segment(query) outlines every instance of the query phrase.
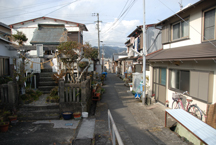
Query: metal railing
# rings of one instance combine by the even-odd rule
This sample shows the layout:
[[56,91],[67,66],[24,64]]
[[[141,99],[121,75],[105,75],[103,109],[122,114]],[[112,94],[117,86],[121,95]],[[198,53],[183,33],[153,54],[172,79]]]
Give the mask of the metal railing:
[[109,132],[111,136],[112,142],[113,145],[116,145],[116,140],[118,143],[118,145],[124,145],[120,136],[117,128],[111,114],[110,110],[108,108],[108,124]]

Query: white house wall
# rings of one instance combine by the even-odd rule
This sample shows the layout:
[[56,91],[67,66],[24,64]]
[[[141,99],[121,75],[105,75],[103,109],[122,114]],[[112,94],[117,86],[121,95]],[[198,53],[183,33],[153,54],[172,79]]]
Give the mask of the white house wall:
[[59,20],[55,21],[54,19],[45,18],[47,19],[39,18],[41,19],[35,19],[34,23],[33,21],[29,21],[22,23],[24,24],[18,23],[20,24],[13,25],[12,32],[12,34],[16,34],[17,32],[17,30],[23,32],[26,36],[28,39],[28,41],[24,44],[27,45],[31,45],[30,42],[32,39],[34,30],[37,28],[38,28],[38,24],[64,24],[66,29],[69,31],[80,31],[80,28],[76,25],[78,24],[70,23],[71,22],[66,23],[63,21],[57,21]]
[[0,57],[9,57],[10,59],[10,64],[13,64],[13,60],[11,59],[16,58],[17,58],[17,51],[15,50],[11,51],[7,50],[9,49],[4,46],[8,43],[5,43],[1,41],[0,42],[0,48],[1,50]]
[[[166,49],[179,47],[191,45],[200,44],[202,41],[202,36],[201,38],[202,32],[202,10],[201,8],[199,9],[193,9],[193,11],[191,11],[189,18],[189,39],[187,40],[173,42],[169,44],[165,44],[163,45],[163,49]],[[171,34],[171,31],[170,32]]]

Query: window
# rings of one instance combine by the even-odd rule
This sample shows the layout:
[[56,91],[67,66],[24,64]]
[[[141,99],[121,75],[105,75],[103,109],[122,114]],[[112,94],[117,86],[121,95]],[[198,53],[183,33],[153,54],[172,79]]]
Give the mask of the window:
[[173,39],[171,40],[176,40],[178,39],[185,38],[189,37],[189,19],[186,19],[188,20],[178,22],[172,25],[173,35],[172,33],[173,38],[172,36]]
[[215,39],[215,11],[216,13],[215,7],[214,9],[204,12],[204,36],[203,40],[211,40]]
[[0,76],[9,75],[9,59],[5,58],[0,58]]
[[166,85],[166,68],[160,68],[159,71],[159,83],[163,85]]
[[173,89],[177,89],[183,91],[189,91],[189,77],[190,75],[189,71],[183,70],[170,70],[170,88]]

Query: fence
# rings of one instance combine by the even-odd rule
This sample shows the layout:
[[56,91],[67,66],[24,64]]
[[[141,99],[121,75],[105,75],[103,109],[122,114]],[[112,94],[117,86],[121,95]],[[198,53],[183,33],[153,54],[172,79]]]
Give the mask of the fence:
[[214,104],[208,104],[207,109],[207,114],[206,123],[212,127],[216,129],[216,103]]
[[117,128],[111,114],[110,110],[108,108],[108,124],[109,132],[111,136],[112,142],[113,145],[116,145],[116,139],[118,143],[118,145],[124,145],[120,136]]
[[74,112],[78,111],[87,112],[90,106],[91,102],[91,96],[90,81],[90,77],[87,77],[87,80],[83,81],[80,83],[75,84],[73,83],[65,83],[63,79],[62,78],[59,82],[59,90],[60,104],[59,102],[60,110],[63,111],[70,111]]
[[7,105],[11,106],[12,105],[16,105],[18,102],[17,84],[11,81],[6,84],[4,84],[0,85],[0,94],[1,102],[0,104],[3,105]]

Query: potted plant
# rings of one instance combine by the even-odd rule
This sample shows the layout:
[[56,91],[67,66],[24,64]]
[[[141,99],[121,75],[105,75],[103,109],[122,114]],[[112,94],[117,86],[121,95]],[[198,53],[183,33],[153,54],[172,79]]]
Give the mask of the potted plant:
[[73,112],[74,119],[81,119],[81,112],[75,112],[74,114]]
[[9,126],[9,122],[7,121],[4,122],[3,119],[3,117],[0,122],[0,131],[3,132],[7,132]]
[[72,118],[73,112],[67,111],[66,111],[62,113],[63,118],[66,120],[68,120]]
[[96,97],[100,97],[101,93],[101,88],[98,88],[95,94]]

